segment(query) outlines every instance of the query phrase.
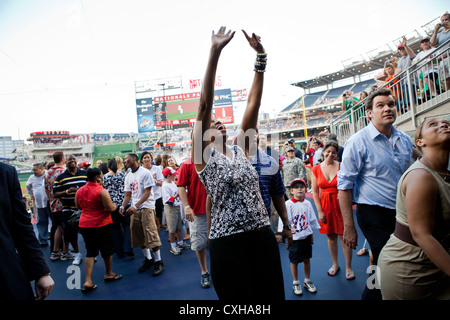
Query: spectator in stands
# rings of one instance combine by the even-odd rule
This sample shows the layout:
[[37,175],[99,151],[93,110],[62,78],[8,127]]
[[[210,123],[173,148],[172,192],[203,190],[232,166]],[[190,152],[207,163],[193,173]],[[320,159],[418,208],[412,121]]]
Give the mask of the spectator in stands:
[[[397,100],[401,99],[402,96],[401,93],[400,85],[398,83],[400,78],[396,77],[396,76],[394,68],[392,64],[387,64],[385,67],[385,72],[387,75],[385,82],[387,85],[383,88],[391,89],[392,92],[394,96]],[[397,115],[399,116],[401,113],[401,107],[400,102],[401,101],[397,101],[396,106],[397,104]]]
[[[350,109],[358,104],[359,101],[357,97],[351,96],[354,94],[349,90],[345,90],[343,94],[342,101],[342,106],[341,106],[343,111],[346,111],[346,113],[349,118],[350,123],[352,123],[352,120],[351,113]],[[359,110],[354,112],[353,115],[356,121],[360,118],[361,114],[360,113],[361,107]]]
[[[434,31],[431,37],[430,42],[432,46],[437,48],[438,47],[447,41],[450,40],[450,13],[446,12],[440,17],[440,19],[441,23],[437,23],[435,27]],[[440,32],[438,31],[442,28],[444,29]]]
[[406,37],[403,37],[400,45],[398,45],[398,52],[400,53],[401,57],[399,58],[398,65],[398,73],[402,72],[409,68],[411,65],[412,60],[414,59],[416,55],[415,54],[413,50],[407,45],[407,41]]
[[91,277],[96,256],[100,252],[105,264],[105,270],[104,281],[107,282],[121,279],[123,275],[118,275],[112,271],[112,265],[114,248],[112,238],[112,222],[111,213],[117,209],[117,205],[112,200],[107,190],[103,188],[102,184],[103,180],[103,175],[99,168],[91,168],[87,170],[87,183],[77,191],[74,201],[77,208],[82,210],[79,223],[79,230],[83,237],[86,247],[85,272],[85,281],[81,290],[84,294],[96,289],[97,285],[93,284]]
[[[436,24],[435,29],[431,37],[430,41],[432,46],[437,48],[449,40],[450,40],[450,13],[446,12],[440,17],[441,23]],[[441,63],[441,67],[444,69],[446,77],[445,82],[446,80],[446,85],[447,91],[450,87],[450,77],[449,73],[450,67],[447,59],[443,59],[445,60]],[[443,30],[439,33],[439,29],[443,26]]]
[[[398,47],[398,51],[401,55],[398,64],[398,74],[408,69],[411,65],[412,61],[416,56],[413,50],[407,45],[407,40],[404,36],[401,43]],[[410,79],[412,96],[414,101],[416,101],[416,94],[417,82],[415,74],[411,74],[411,78]],[[410,100],[408,83],[409,82],[405,81],[402,86],[402,90],[406,96],[406,103],[408,107],[410,104]]]
[[[356,250],[357,244],[357,233],[354,225],[352,205],[357,203],[356,216],[360,227],[371,248],[373,256],[373,265],[377,264],[379,254],[395,227],[395,197],[397,185],[401,176],[411,163],[411,156],[416,156],[409,136],[396,129],[393,125],[396,119],[396,112],[395,99],[389,89],[379,89],[369,95],[366,105],[367,113],[372,120],[367,126],[350,137],[345,145],[340,169],[337,174],[340,205],[344,223],[344,243]],[[370,289],[366,286],[363,295],[363,299],[381,299],[380,289]]]
[[[284,300],[284,284],[279,249],[260,193],[257,174],[248,159],[250,146],[245,136],[251,130],[256,130],[263,89],[264,75],[267,56],[258,36],[254,34],[250,37],[243,31],[248,43],[256,52],[253,81],[248,97],[237,145],[230,147],[226,144],[227,134],[225,126],[219,121],[212,119],[214,91],[214,81],[221,52],[236,34],[221,27],[217,33],[212,32],[210,52],[202,88],[193,137],[192,158],[199,176],[211,200],[209,246],[212,281],[219,300]],[[290,229],[289,221],[285,220],[283,225]],[[204,139],[206,133],[210,135],[210,139]],[[242,272],[247,276],[242,282]]]
[[50,212],[48,199],[46,194],[45,187],[45,177],[46,171],[44,167],[41,163],[34,163],[32,168],[33,174],[28,179],[26,184],[26,188],[29,195],[31,195],[34,203],[34,207],[37,211],[37,216],[38,220],[36,224],[38,232],[38,239],[41,246],[42,247],[48,246],[48,232]]
[[301,151],[297,148],[296,148],[295,144],[295,140],[292,138],[287,141],[288,142],[288,146],[293,148],[295,157],[299,158],[300,160],[302,157]]
[[[432,60],[433,56],[432,54],[437,48],[432,48],[429,37],[425,37],[421,39],[420,46],[423,50],[418,53],[414,59],[413,58],[412,64],[418,63],[425,58],[431,61],[426,64],[418,70],[418,75],[420,87],[422,92],[427,95],[428,98],[436,96],[437,92],[440,91],[439,86],[439,72],[438,63]],[[428,97],[427,93],[429,90],[430,97]]]

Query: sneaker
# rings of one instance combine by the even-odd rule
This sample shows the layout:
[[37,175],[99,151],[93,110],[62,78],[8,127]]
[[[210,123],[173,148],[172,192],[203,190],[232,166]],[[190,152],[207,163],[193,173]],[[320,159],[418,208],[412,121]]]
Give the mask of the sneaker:
[[59,258],[63,261],[76,259],[75,258],[75,256],[70,252],[66,252],[68,253],[62,253],[61,258]]
[[138,269],[138,272],[141,273],[147,271],[149,269],[155,264],[153,259],[149,259],[145,258],[144,264]]
[[201,284],[202,288],[210,288],[211,286],[210,276],[208,272],[206,273],[201,275]]
[[308,291],[312,293],[316,293],[317,291],[317,290],[312,281],[310,280],[304,282],[304,286]]
[[300,283],[294,283],[293,286],[293,290],[296,295],[302,295],[303,292],[302,291]]
[[183,250],[178,246],[173,246],[175,247],[171,247],[170,252],[171,253],[175,255],[179,255],[181,254],[181,250]]
[[50,259],[52,261],[60,260],[62,255],[62,252],[60,251],[56,252],[51,252]]
[[190,249],[192,247],[188,244],[184,243],[182,244],[178,244],[178,248],[180,248],[180,250]]
[[152,275],[155,276],[162,274],[165,268],[163,263],[162,260],[158,260],[160,261],[156,261],[154,265],[154,269]]
[[79,251],[78,253],[75,253],[74,256],[74,261],[71,263],[74,265],[79,265],[82,261],[82,255]]

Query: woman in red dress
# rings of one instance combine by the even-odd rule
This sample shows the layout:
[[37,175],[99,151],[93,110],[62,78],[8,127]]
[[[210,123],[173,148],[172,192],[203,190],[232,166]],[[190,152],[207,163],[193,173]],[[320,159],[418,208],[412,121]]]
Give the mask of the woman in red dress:
[[343,251],[346,264],[346,279],[351,280],[356,279],[351,266],[352,254],[352,249],[344,244],[342,238],[344,226],[338,198],[337,181],[337,173],[340,168],[340,164],[336,159],[339,148],[337,141],[329,140],[323,150],[324,161],[312,168],[313,174],[311,178],[313,195],[314,200],[319,216],[319,223],[321,227],[319,232],[327,235],[328,239],[328,244],[330,253],[333,263],[332,267],[328,271],[328,275],[334,276],[339,272],[340,268],[338,264],[338,245],[337,238],[339,237]]

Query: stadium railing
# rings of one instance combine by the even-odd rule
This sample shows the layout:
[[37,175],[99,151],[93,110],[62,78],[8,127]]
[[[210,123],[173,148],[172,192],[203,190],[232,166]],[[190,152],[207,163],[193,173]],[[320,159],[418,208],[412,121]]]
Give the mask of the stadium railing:
[[[396,97],[397,111],[397,118],[395,126],[408,121],[412,121],[414,128],[417,128],[416,117],[449,101],[450,99],[450,87],[447,87],[446,79],[450,78],[450,39],[436,49],[399,74],[390,81],[382,85],[382,87],[391,89]],[[348,110],[331,122],[330,127],[330,131],[336,135],[341,143],[344,143],[350,136],[363,128],[369,123],[369,119],[367,118],[365,105],[368,98],[366,98]],[[437,79],[432,85],[426,83],[426,79]]]

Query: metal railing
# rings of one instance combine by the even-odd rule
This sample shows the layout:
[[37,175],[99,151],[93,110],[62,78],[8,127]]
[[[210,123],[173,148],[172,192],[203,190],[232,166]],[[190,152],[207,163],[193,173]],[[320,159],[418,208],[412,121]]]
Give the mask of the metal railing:
[[[412,121],[413,127],[416,128],[416,117],[421,114],[439,106],[450,100],[450,39],[431,52],[389,81],[379,87],[390,88],[396,98],[397,110],[397,119],[395,123],[397,125],[408,121]],[[355,105],[333,121],[330,126],[330,131],[338,136],[338,140],[343,144],[350,136],[365,127],[370,121],[366,114],[366,98]]]

